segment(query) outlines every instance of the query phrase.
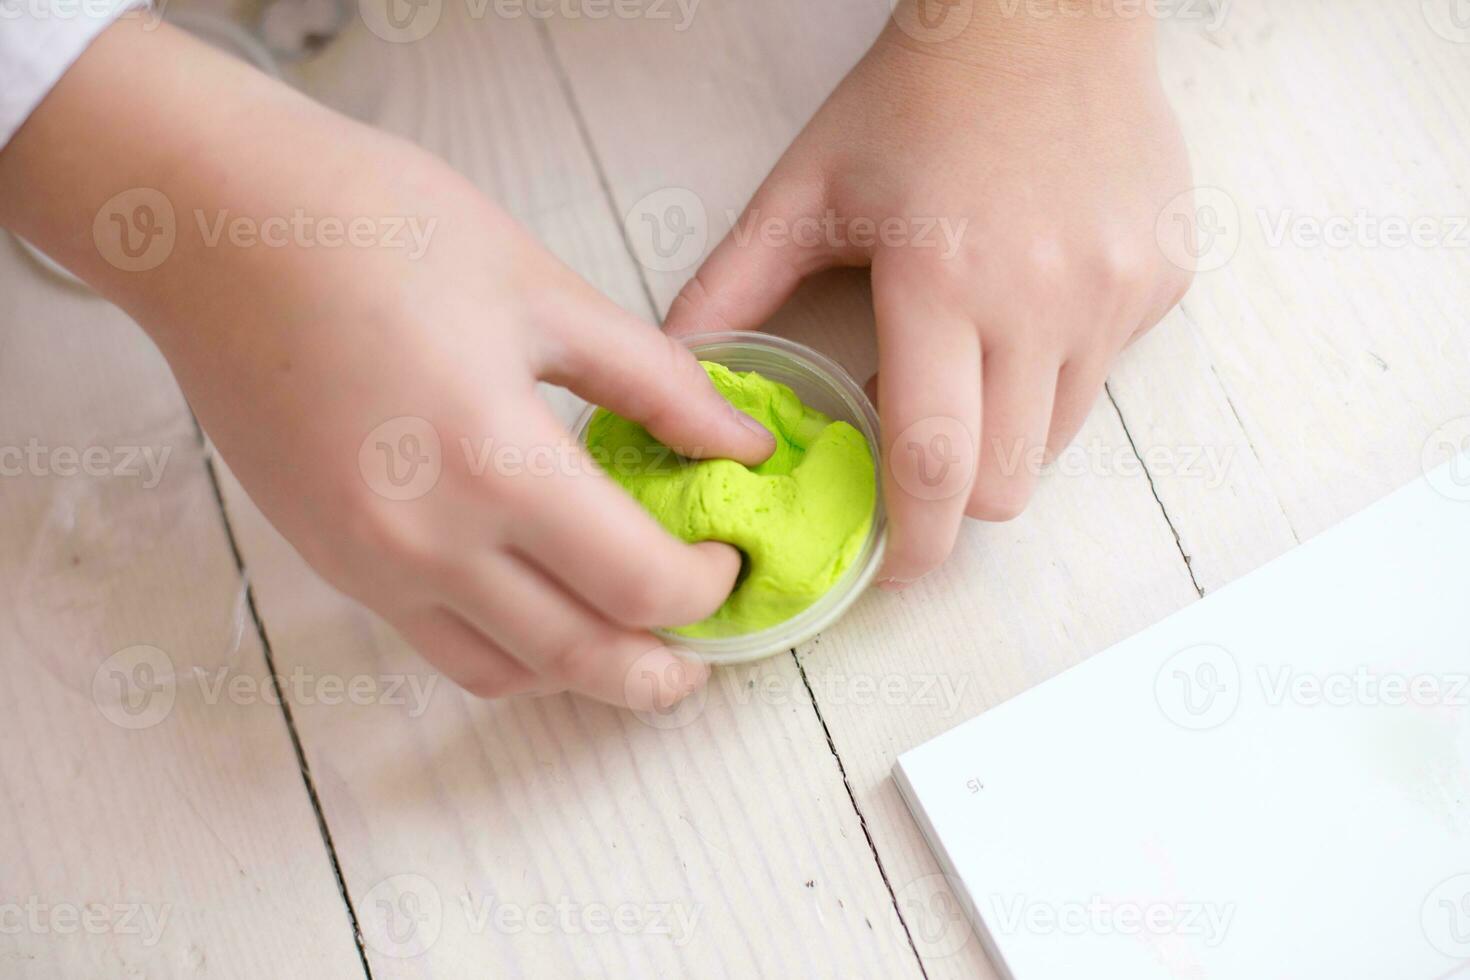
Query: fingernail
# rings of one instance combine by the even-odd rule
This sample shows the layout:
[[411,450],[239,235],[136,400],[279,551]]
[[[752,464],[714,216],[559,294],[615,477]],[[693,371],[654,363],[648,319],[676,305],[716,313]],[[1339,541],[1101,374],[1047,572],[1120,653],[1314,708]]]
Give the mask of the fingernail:
[[913,583],[908,581],[893,578],[881,580],[877,583],[879,588],[887,592],[896,593],[904,590]]
[[741,425],[754,432],[759,434],[763,439],[769,440],[773,440],[774,438],[770,431],[757,420],[748,414],[732,408],[734,414]]

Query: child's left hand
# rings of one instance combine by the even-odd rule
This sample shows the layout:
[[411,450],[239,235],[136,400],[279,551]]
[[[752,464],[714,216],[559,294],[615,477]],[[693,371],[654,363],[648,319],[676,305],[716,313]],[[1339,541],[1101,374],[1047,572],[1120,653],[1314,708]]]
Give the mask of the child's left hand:
[[965,35],[941,44],[923,44],[891,25],[777,163],[734,228],[672,304],[667,328],[676,335],[719,329],[759,329],[807,275],[830,266],[871,264],[880,356],[878,393],[884,433],[884,488],[892,526],[883,578],[894,587],[938,566],[952,548],[962,516],[1005,521],[1020,512],[1031,494],[1042,449],[1053,455],[1071,441],[1090,410],[1119,351],[1181,300],[1191,275],[1168,261],[1154,233],[1162,208],[1191,185],[1186,151],[1154,69],[1151,25],[1029,21],[979,13]]

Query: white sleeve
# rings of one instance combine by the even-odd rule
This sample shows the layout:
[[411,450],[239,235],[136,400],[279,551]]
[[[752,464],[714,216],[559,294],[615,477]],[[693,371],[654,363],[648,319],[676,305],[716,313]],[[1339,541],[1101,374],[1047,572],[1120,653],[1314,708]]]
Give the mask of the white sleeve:
[[96,36],[123,14],[148,9],[148,0],[0,0],[0,149],[4,146]]

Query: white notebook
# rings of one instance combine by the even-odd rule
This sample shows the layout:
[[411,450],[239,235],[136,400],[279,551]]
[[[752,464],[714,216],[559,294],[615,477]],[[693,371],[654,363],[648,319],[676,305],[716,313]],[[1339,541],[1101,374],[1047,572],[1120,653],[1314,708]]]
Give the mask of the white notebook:
[[1425,980],[1470,974],[1470,459],[1468,454],[1142,633],[902,756],[894,767],[896,781],[996,966],[1018,980],[1223,980]]

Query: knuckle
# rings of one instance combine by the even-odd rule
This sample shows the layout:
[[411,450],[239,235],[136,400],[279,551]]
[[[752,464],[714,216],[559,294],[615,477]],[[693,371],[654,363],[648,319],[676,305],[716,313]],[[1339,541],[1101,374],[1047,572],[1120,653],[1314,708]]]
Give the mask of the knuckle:
[[617,586],[613,614],[625,625],[643,627],[669,625],[659,621],[665,617],[665,593],[658,583],[646,576],[625,576]]
[[346,517],[346,532],[355,545],[352,550],[351,567],[344,570],[347,577],[358,577],[374,565],[398,570],[397,578],[401,580],[405,573],[413,581],[437,588],[462,582],[470,575],[462,550],[440,540],[414,511],[398,511],[392,506],[369,504],[352,510]]
[[931,292],[945,305],[953,309],[967,309],[970,305],[972,296],[981,283],[981,278],[976,269],[984,266],[977,266],[965,250],[958,255],[948,259],[916,254],[908,260],[905,276],[923,284],[924,289]]
[[1068,250],[1059,236],[1048,234],[1039,234],[1030,238],[1019,253],[1017,275],[1021,282],[1031,289],[1050,289],[1070,278],[1072,264]]
[[669,324],[677,324],[682,332],[701,332],[715,327],[700,320],[700,315],[704,312],[710,292],[703,280],[701,270],[694,273],[685,283],[671,303],[666,319]]
[[347,505],[344,514],[345,530],[349,538],[369,553],[399,559],[412,555],[416,548],[416,537],[409,529],[409,520],[403,508],[396,509],[376,500],[359,500]]
[[[678,431],[687,418],[690,408],[690,396],[703,396],[709,387],[704,371],[690,350],[666,333],[658,332],[650,341],[648,353],[647,387],[642,392],[630,392],[628,396],[629,409],[652,432]],[[697,408],[703,404],[696,400],[693,405]],[[712,390],[707,393],[715,398]]]
[[542,673],[556,684],[573,689],[584,687],[596,671],[596,664],[610,644],[598,643],[597,638],[566,640],[550,649],[543,662]]
[[1106,289],[1131,291],[1145,285],[1148,274],[1148,267],[1141,252],[1126,244],[1114,243],[1103,247],[1094,261],[1094,273],[1098,282]]

